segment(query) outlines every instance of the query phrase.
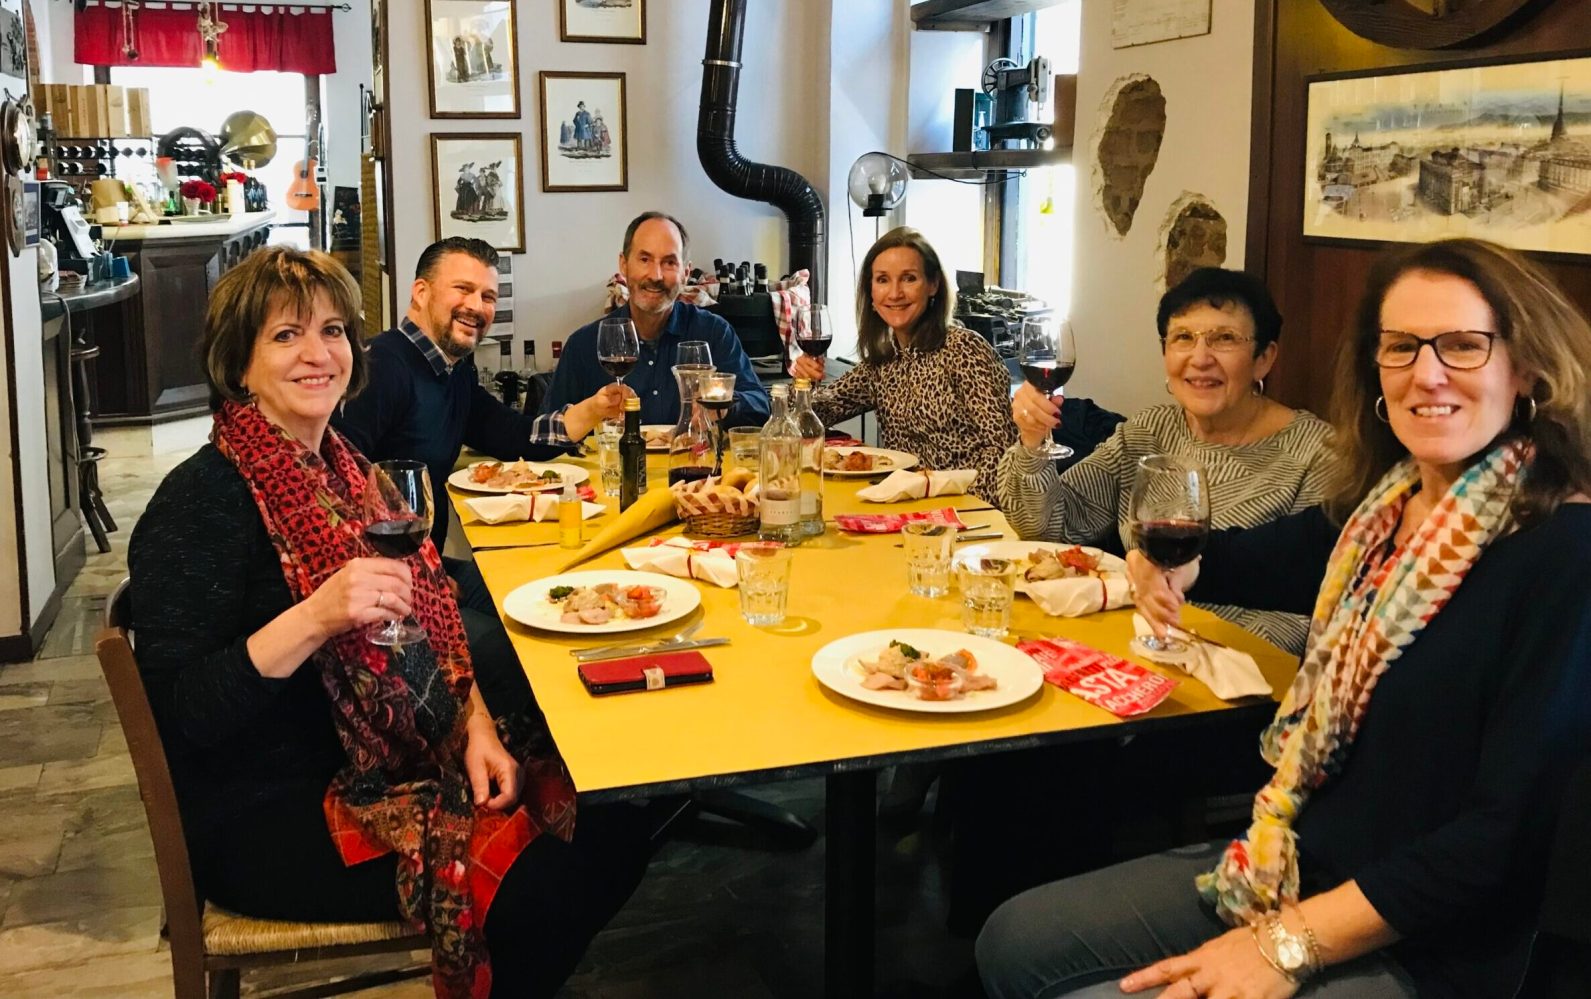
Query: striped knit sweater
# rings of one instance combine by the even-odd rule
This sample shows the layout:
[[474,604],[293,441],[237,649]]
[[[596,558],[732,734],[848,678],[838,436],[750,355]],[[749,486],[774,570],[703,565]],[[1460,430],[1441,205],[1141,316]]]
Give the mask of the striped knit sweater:
[[[1167,403],[1144,410],[1124,423],[1088,457],[1058,476],[1053,463],[1018,443],[1005,451],[998,469],[1001,504],[1013,528],[1025,539],[1088,543],[1118,531],[1124,546],[1130,547],[1130,504],[1137,461],[1145,455],[1163,453],[1199,458],[1208,470],[1213,530],[1252,527],[1319,504],[1324,499],[1332,470],[1329,424],[1302,410],[1285,428],[1261,440],[1238,446],[1209,444],[1193,437],[1181,407]],[[1302,651],[1309,621],[1304,616],[1209,604],[1206,608],[1296,654]]]

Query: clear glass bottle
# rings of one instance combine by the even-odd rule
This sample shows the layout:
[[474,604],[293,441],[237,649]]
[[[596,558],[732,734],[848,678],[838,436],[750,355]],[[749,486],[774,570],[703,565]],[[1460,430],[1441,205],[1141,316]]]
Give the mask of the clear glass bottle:
[[788,388],[783,385],[775,385],[770,390],[772,413],[761,433],[760,484],[759,500],[760,510],[759,538],[797,546],[804,538],[801,524],[800,433],[788,410]]
[[712,371],[710,366],[675,365],[672,370],[677,381],[681,405],[680,418],[670,438],[668,484],[707,478],[711,473],[714,463],[715,422],[698,400],[704,383]]
[[801,524],[804,535],[810,537],[824,534],[823,504],[823,456],[825,437],[825,427],[811,406],[811,385],[808,379],[800,378],[795,380],[792,401],[793,417],[800,435]]

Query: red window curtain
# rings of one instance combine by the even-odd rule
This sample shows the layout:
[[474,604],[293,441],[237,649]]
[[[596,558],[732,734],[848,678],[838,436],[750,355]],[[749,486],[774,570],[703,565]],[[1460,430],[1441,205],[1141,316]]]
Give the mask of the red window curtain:
[[[336,72],[331,12],[230,10],[223,5],[219,19],[228,26],[219,38],[220,64],[224,70],[238,72],[265,70],[324,75]],[[125,57],[121,6],[96,5],[75,13],[75,59],[80,64],[102,66],[198,67],[204,50],[197,28],[198,13],[194,7],[143,8],[137,12],[137,60]]]

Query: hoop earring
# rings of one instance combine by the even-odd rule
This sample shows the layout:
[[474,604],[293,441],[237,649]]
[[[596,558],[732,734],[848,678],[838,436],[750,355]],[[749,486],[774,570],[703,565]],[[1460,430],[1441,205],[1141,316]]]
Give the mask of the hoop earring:
[[1387,413],[1384,396],[1378,396],[1373,406],[1376,417],[1383,423],[1390,423],[1389,415]]
[[1528,411],[1523,420],[1528,424],[1533,423],[1536,417],[1538,409],[1538,405],[1533,396],[1526,396],[1522,399],[1528,404]]
[[1170,388],[1169,381],[1169,377],[1165,379],[1164,385],[1166,393],[1169,395],[1173,394]]
[[1252,394],[1259,397],[1263,397],[1265,393],[1265,382],[1263,378],[1256,379]]

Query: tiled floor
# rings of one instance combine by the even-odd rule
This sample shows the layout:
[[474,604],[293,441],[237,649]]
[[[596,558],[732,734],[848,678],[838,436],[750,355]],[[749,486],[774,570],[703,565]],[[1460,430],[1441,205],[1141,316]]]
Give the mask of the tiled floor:
[[[81,997],[136,999],[171,995],[169,957],[159,941],[160,897],[149,836],[127,751],[92,649],[106,596],[125,573],[125,548],[133,524],[161,477],[183,458],[179,455],[106,459],[100,468],[104,489],[119,525],[110,554],[92,555],[66,597],[61,615],[34,662],[0,666],[0,994],[10,999]],[[803,999],[821,994],[823,843],[802,851],[782,851],[735,827],[696,819],[662,849],[636,896],[595,943],[563,994],[570,999],[644,999],[691,996]],[[980,995],[964,983],[970,967],[971,942],[945,933],[932,824],[903,835],[880,835],[878,910],[881,994],[922,997]],[[822,784],[807,780],[759,791],[821,825]],[[301,968],[246,980],[245,990],[258,996],[319,971]],[[416,999],[431,993],[423,979],[358,993],[383,999]],[[340,971],[369,968],[370,961]]]

